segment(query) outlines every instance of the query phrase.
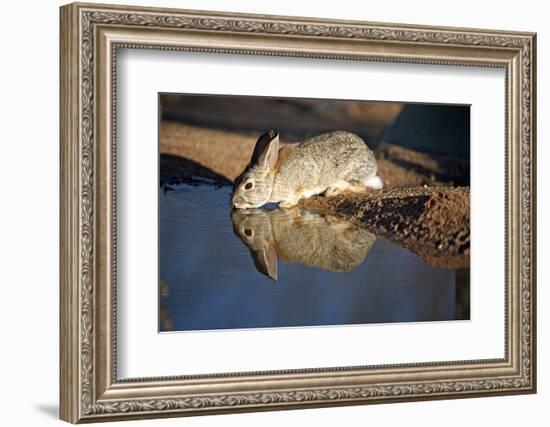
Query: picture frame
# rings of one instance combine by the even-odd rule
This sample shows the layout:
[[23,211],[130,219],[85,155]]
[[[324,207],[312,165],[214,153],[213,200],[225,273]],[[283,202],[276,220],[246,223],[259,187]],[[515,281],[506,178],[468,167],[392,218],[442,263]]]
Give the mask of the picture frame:
[[[92,4],[74,3],[60,8],[60,143],[61,147],[60,266],[60,419],[73,423],[347,405],[532,393],[536,392],[536,37],[535,33],[377,23]],[[501,68],[506,74],[502,94],[505,99],[505,231],[505,258],[504,358],[487,359],[319,368],[124,379],[117,378],[117,258],[119,254],[117,241],[117,168],[116,131],[117,123],[116,70],[117,52],[121,49],[144,49],[192,52],[293,57],[398,63]]]

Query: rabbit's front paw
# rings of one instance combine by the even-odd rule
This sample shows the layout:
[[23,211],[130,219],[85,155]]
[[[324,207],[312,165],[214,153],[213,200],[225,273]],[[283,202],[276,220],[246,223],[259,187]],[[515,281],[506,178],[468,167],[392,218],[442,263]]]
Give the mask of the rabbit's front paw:
[[287,200],[280,203],[279,206],[283,208],[288,209],[294,207],[298,204],[299,199],[297,198],[292,198],[294,199]]
[[340,187],[331,187],[326,190],[325,195],[325,196],[332,197],[330,196],[335,196],[342,193],[346,191],[349,187],[342,187],[338,186]]

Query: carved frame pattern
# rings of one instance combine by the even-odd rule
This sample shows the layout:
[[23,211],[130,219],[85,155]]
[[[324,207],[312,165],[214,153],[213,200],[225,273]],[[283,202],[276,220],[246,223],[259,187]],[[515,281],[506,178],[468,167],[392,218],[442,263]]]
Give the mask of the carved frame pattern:
[[[73,422],[107,420],[132,417],[152,417],[262,409],[360,403],[484,395],[489,394],[535,392],[535,192],[535,118],[534,114],[535,74],[535,34],[347,22],[335,22],[295,18],[224,14],[201,12],[74,4],[62,8],[62,46],[61,125],[69,128],[62,136],[62,166],[67,166],[68,172],[62,172],[62,237],[77,246],[62,248],[61,313],[61,418]],[[511,53],[519,64],[519,75],[507,76],[519,80],[520,105],[506,107],[519,112],[520,122],[518,148],[521,158],[519,190],[521,207],[518,216],[521,288],[518,308],[520,327],[519,371],[515,375],[435,381],[399,382],[399,366],[395,366],[396,376],[392,384],[369,384],[356,386],[304,387],[256,392],[218,393],[174,397],[106,398],[97,395],[95,371],[98,367],[94,322],[97,311],[94,295],[99,284],[94,276],[96,269],[97,167],[95,161],[96,145],[97,71],[95,40],[100,26],[148,29],[284,36],[307,39],[381,41],[413,46],[499,49]],[[197,48],[187,49],[215,52],[300,56],[322,58],[366,59],[349,55],[228,48]],[[390,58],[373,56],[367,59],[420,63],[461,64],[484,66],[503,66],[501,62],[455,58],[428,59],[394,55]],[[179,47],[158,44],[145,46],[130,42],[123,46],[174,49]],[[112,383],[116,385],[116,362],[113,360]],[[112,126],[117,125],[113,107]],[[454,362],[436,364],[452,367]],[[112,54],[116,61],[116,44]]]

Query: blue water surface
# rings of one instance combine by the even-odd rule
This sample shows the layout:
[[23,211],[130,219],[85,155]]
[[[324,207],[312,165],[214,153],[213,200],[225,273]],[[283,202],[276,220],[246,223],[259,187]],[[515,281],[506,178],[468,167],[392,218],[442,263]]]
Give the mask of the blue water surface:
[[372,248],[361,265],[349,272],[332,272],[279,259],[277,283],[257,270],[247,247],[234,233],[229,202],[231,187],[179,185],[174,190],[159,196],[160,212],[160,331],[179,331],[358,324],[395,322],[444,321],[463,318],[458,309],[458,295],[469,287],[468,279],[463,280],[456,270],[432,267],[417,256],[385,239],[377,238]]

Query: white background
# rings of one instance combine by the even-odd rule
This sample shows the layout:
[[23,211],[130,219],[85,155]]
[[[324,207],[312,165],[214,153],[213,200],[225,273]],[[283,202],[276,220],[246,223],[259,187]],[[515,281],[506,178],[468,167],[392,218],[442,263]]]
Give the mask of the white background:
[[[492,68],[455,67],[250,56],[233,57],[199,53],[141,50],[123,50],[118,57],[117,127],[119,152],[118,213],[119,223],[117,242],[120,254],[117,261],[118,335],[119,378],[166,376],[223,372],[256,371],[477,359],[492,359],[504,357],[504,119],[504,70]],[[471,321],[410,323],[406,324],[258,329],[159,334],[157,330],[158,230],[155,226],[158,213],[157,160],[158,92],[192,92],[202,93],[308,97],[471,104],[472,175],[471,220],[472,224]],[[205,357],[205,349],[224,348],[224,358]],[[491,159],[491,174],[487,173],[486,159]]]
[[[57,425],[58,379],[58,177],[58,7],[61,3],[54,1],[28,1],[3,5],[1,91],[2,119],[0,129],[0,174],[2,185],[2,205],[0,211],[0,245],[2,263],[0,270],[0,311],[2,330],[2,351],[0,355],[0,372],[2,411],[2,425]],[[370,406],[259,413],[154,421],[129,422],[123,425],[251,426],[288,424],[293,425],[358,425],[373,424],[396,425],[403,422],[415,426],[455,426],[489,424],[503,426],[521,425],[538,426],[547,424],[550,380],[547,368],[550,340],[547,336],[549,294],[545,286],[549,281],[550,270],[544,260],[550,255],[550,244],[541,237],[549,235],[550,199],[547,190],[550,172],[541,166],[550,162],[549,146],[541,143],[549,138],[547,125],[539,119],[538,136],[539,171],[538,232],[539,267],[538,274],[539,321],[538,325],[539,395],[500,397]],[[538,63],[538,117],[548,117],[550,113],[546,75],[550,73],[548,30],[543,1],[495,2],[463,1],[450,4],[432,1],[359,2],[355,0],[341,0],[337,2],[314,2],[283,0],[267,2],[230,0],[161,1],[157,2],[134,0],[134,4],[321,17],[538,31]]]

